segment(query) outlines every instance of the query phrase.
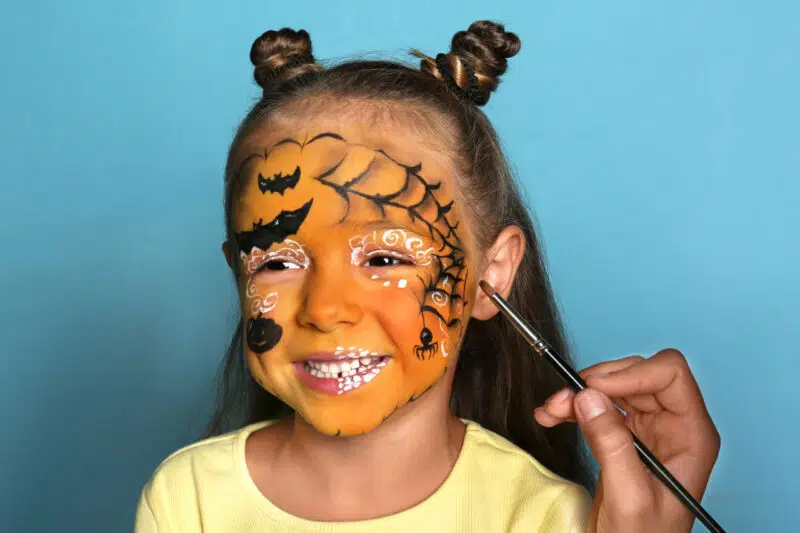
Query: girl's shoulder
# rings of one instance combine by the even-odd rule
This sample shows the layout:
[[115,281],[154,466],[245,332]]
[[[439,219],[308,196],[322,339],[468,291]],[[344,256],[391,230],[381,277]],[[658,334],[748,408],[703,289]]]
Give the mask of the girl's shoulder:
[[504,467],[513,475],[524,475],[539,478],[539,482],[563,486],[573,483],[554,473],[527,452],[504,437],[482,426],[476,422],[468,420],[464,420],[467,426],[467,442],[471,449],[472,455],[482,463],[493,464]]
[[513,506],[523,516],[529,512],[538,515],[545,511],[547,521],[561,523],[567,526],[562,531],[572,531],[576,524],[582,524],[591,506],[591,497],[584,487],[554,473],[521,448],[502,436],[483,427],[475,422],[465,420],[467,427],[466,449],[463,454],[469,464],[464,465],[465,477],[474,490],[486,490],[491,487],[493,491],[503,492],[515,501]]
[[[229,433],[205,439],[186,446],[169,455],[156,469],[142,490],[137,511],[137,532],[148,532],[167,529],[169,524],[180,523],[183,531],[225,530],[218,528],[208,528],[203,525],[203,520],[209,520],[207,513],[199,513],[202,501],[214,501],[216,509],[231,509],[243,500],[242,495],[258,490],[249,482],[244,456],[244,444],[249,434],[274,422],[268,421],[249,425]],[[230,517],[224,512],[217,512],[213,517],[224,521]]]
[[211,472],[230,472],[236,470],[239,455],[243,455],[243,447],[248,435],[261,428],[274,423],[274,421],[264,421],[251,424],[225,434],[204,439],[185,446],[175,451],[160,463],[153,473],[149,484],[162,480],[175,483],[185,479],[193,478],[200,474]]

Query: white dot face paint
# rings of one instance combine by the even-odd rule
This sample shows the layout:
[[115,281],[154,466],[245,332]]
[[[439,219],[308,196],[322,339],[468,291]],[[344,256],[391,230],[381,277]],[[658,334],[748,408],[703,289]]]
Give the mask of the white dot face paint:
[[389,287],[391,283],[390,281],[385,281],[383,284],[384,287]]
[[405,288],[407,285],[407,281],[406,279],[402,279],[398,281],[398,288]]

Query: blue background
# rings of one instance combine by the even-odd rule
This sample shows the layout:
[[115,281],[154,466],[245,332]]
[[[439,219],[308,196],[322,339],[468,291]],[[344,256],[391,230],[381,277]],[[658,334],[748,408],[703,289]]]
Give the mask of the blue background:
[[25,1],[0,6],[0,177],[0,354],[0,530],[11,532],[130,531],[139,490],[159,461],[173,450],[197,438],[210,412],[214,374],[234,323],[233,289],[219,247],[223,234],[221,183],[226,150],[239,119],[258,95],[247,56],[252,40],[263,31],[288,26],[310,30],[318,58],[337,59],[379,52],[402,58],[408,46],[433,54],[446,50],[453,33],[484,17],[500,21],[519,34],[524,45],[488,108],[536,211],[557,293],[580,364],[675,346],[688,355],[723,437],[722,453],[706,499],[707,506],[729,531],[784,531],[797,521],[798,353],[800,331],[797,326],[800,135],[800,3],[785,1],[513,1],[360,2],[56,1]]

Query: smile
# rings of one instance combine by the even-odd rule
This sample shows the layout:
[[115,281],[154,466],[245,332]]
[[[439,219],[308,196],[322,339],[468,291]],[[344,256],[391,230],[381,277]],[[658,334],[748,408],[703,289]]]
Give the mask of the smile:
[[313,355],[305,360],[294,363],[298,368],[299,376],[306,386],[315,390],[331,394],[342,394],[354,390],[377,377],[386,366],[391,357],[364,350],[357,350],[349,353],[323,354]]

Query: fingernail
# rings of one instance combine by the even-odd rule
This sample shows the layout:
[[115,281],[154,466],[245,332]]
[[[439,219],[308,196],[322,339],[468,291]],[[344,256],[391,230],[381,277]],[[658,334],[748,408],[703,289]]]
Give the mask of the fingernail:
[[554,403],[561,402],[567,399],[572,391],[566,387],[560,390],[556,393],[555,393],[546,400],[546,403]]
[[584,420],[588,421],[593,419],[602,414],[606,411],[606,404],[604,399],[599,392],[589,388],[582,391],[577,397],[577,401],[578,409]]

